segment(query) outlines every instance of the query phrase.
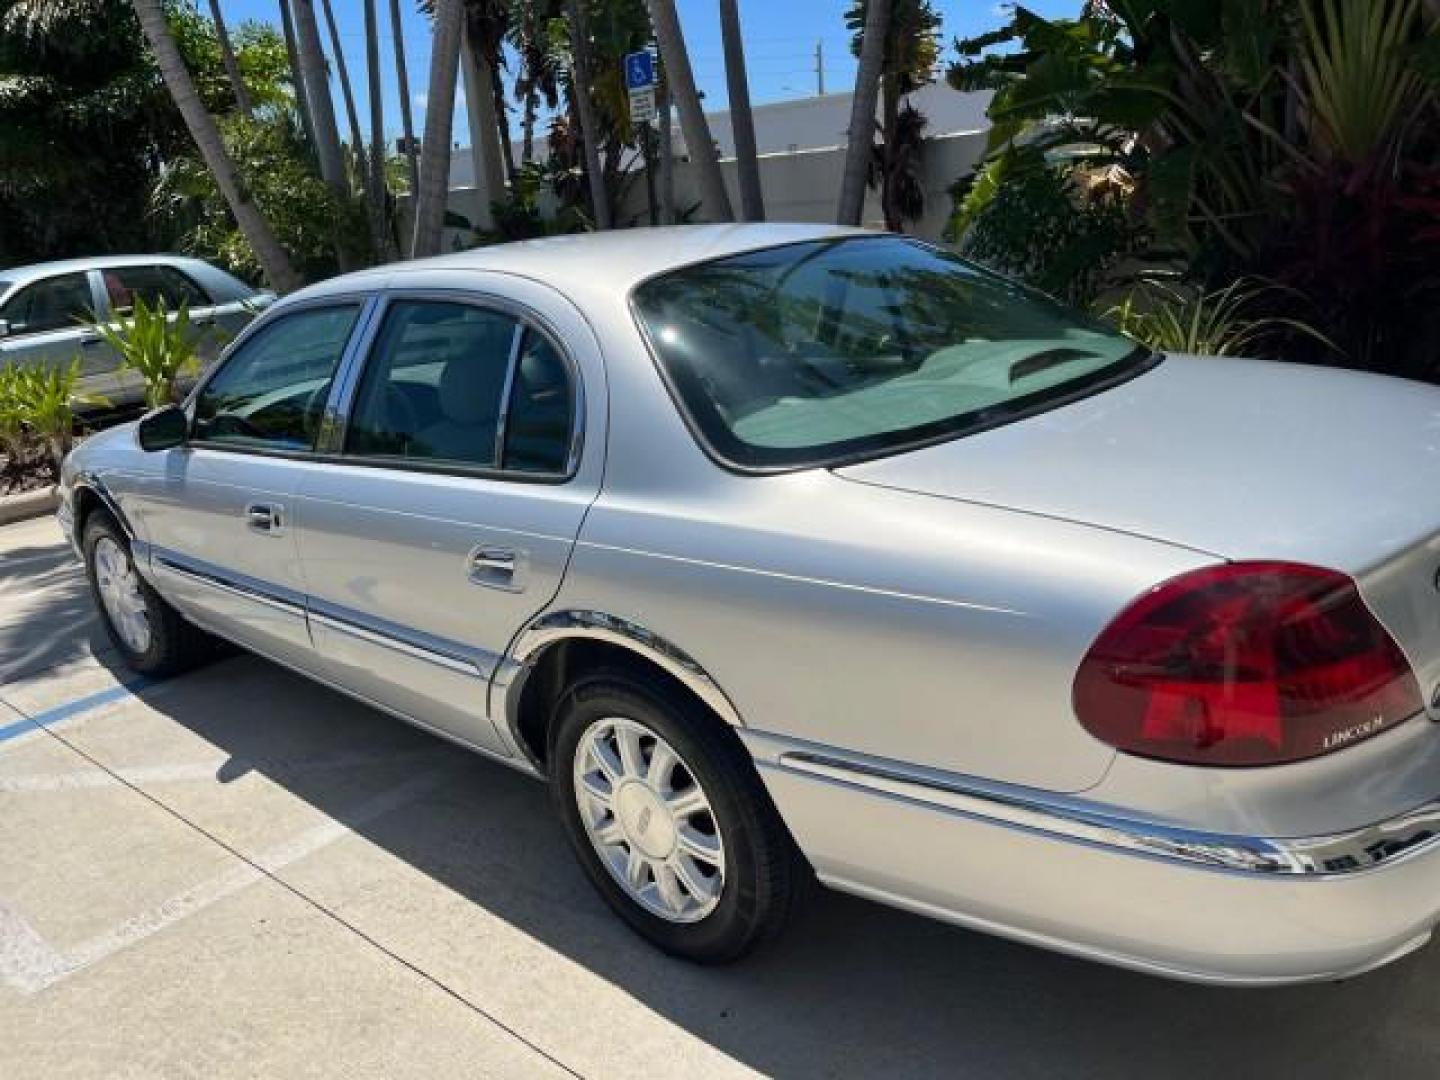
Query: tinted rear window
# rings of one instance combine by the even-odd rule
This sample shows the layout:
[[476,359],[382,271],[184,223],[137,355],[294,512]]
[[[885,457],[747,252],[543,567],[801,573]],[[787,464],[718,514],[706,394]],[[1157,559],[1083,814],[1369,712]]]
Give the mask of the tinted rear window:
[[723,460],[743,468],[801,467],[835,463],[964,433],[1063,400],[1133,369],[1149,357],[1133,340],[950,254],[899,238],[881,236],[784,245],[683,268],[646,282],[635,292],[635,308],[668,381],[701,439]]

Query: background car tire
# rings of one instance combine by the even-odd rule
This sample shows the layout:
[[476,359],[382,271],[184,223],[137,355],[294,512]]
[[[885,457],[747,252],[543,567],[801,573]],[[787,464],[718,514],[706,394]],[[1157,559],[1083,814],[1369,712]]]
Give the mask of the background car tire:
[[[86,521],[81,541],[87,578],[102,624],[127,666],[138,673],[154,677],[164,677],[185,671],[218,655],[217,640],[190,623],[153,590],[135,569],[127,536],[109,514],[97,511]],[[136,609],[143,615],[146,633],[138,638],[132,621],[128,629],[124,615],[115,611],[114,591],[107,601],[107,586],[119,569],[114,560],[121,559],[130,579],[115,587],[130,596]]]
[[[736,960],[781,931],[810,879],[810,872],[773,805],[746,751],[733,732],[705,709],[663,685],[622,670],[604,670],[579,682],[560,701],[553,736],[551,794],[572,846],[595,888],[628,925],[668,954],[711,965]],[[593,762],[594,743],[586,740],[621,718],[653,733],[678,756],[681,776],[689,775],[709,804],[693,821],[700,830],[711,820],[723,851],[723,880],[711,910],[687,922],[652,914],[618,879],[606,863],[586,821],[576,768],[577,756]],[[653,766],[659,742],[649,742],[647,763]],[[647,879],[658,884],[658,874]]]

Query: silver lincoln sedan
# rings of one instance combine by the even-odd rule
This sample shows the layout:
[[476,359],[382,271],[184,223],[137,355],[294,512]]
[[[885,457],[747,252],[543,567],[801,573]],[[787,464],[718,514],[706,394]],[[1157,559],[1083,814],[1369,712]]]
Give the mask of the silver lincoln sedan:
[[86,441],[65,464],[61,511],[119,654],[137,671],[159,676],[201,661],[221,637],[549,783],[555,810],[588,877],[622,919],[666,952],[710,963],[736,958],[779,930],[811,880],[962,925],[1159,975],[1226,984],[1269,984],[1353,976],[1424,945],[1440,915],[1440,390],[1386,378],[1279,364],[1158,354],[945,252],[902,237],[809,225],[709,225],[544,239],[350,274],[282,299],[244,332],[186,402]]

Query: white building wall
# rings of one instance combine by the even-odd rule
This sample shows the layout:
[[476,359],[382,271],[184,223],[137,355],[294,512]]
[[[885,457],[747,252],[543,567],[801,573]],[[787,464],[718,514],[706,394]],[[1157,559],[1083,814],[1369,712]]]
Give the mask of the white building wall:
[[[758,158],[768,221],[834,222],[845,152],[837,146],[824,149],[762,155]],[[926,139],[921,173],[927,210],[921,220],[906,228],[912,235],[938,242],[952,207],[947,189],[961,176],[972,171],[984,152],[986,133],[981,130]],[[633,179],[619,217],[622,225],[648,225],[648,206],[643,175]],[[677,207],[684,208],[699,202],[699,188],[691,162],[676,163],[675,187]],[[473,222],[477,219],[477,193],[473,186],[451,189],[449,208]],[[883,228],[883,217],[876,192],[868,192],[862,221],[867,227]],[[722,160],[721,167],[733,206],[739,206],[736,164],[734,157]],[[472,246],[474,238],[461,230],[448,230],[443,249]]]
[[[853,94],[845,92],[764,104],[752,107],[758,153],[765,154],[818,149],[845,145]],[[934,137],[988,129],[990,125],[985,113],[993,93],[989,91],[961,93],[941,81],[922,88],[909,99],[927,118],[926,136]],[[707,113],[707,121],[722,158],[736,154],[729,110]],[[474,187],[474,165],[468,147],[453,152],[450,169],[451,187]],[[671,122],[676,155],[683,155],[687,152],[677,116]],[[544,161],[547,151],[544,138],[536,137],[535,159]],[[512,144],[516,161],[520,159],[520,143]]]

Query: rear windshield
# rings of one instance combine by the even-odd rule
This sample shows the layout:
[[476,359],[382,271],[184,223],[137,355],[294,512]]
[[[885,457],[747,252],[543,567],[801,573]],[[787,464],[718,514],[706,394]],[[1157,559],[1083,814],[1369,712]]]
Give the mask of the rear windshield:
[[838,463],[967,433],[1053,405],[1138,371],[1150,355],[1128,338],[950,254],[899,237],[861,237],[780,246],[694,265],[649,280],[635,292],[635,309],[667,379],[699,437],[724,461],[742,468],[793,468]]

